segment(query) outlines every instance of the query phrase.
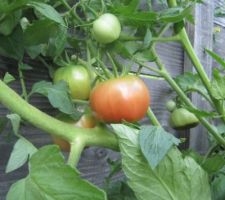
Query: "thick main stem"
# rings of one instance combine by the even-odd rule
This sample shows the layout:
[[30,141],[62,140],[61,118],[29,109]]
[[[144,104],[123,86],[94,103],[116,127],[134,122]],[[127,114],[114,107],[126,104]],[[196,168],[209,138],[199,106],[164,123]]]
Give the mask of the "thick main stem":
[[115,135],[105,128],[100,127],[96,127],[91,129],[74,127],[73,125],[60,121],[44,113],[38,109],[31,105],[25,101],[15,92],[6,85],[0,80],[0,102],[6,107],[13,112],[17,113],[19,115],[24,119],[29,122],[33,125],[50,134],[55,135],[64,139],[71,143],[72,142],[76,141],[77,138],[82,138],[85,146],[89,145],[96,146],[100,146],[110,148],[118,151],[118,141]]

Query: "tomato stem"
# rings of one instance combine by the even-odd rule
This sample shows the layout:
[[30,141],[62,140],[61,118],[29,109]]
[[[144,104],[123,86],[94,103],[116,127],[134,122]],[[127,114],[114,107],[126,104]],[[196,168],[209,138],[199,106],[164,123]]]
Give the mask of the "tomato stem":
[[97,12],[95,10],[85,3],[83,4],[95,17],[96,19],[98,16]]
[[101,8],[100,15],[104,13],[105,12],[106,4],[105,6],[105,1],[103,0],[101,0]]
[[70,151],[67,163],[72,167],[75,167],[79,161],[81,154],[85,146],[84,141],[83,143],[82,138],[78,138],[78,136],[74,141],[70,143]]
[[106,77],[108,78],[112,78],[114,76],[112,74],[105,65],[98,57],[97,60],[99,64],[99,65],[103,71]]
[[84,65],[88,67],[88,71],[89,75],[91,78],[92,81],[93,79],[93,74],[91,73],[92,69],[91,57],[90,50],[87,43],[86,41],[86,47],[87,61],[87,65]]
[[153,37],[152,40],[154,42],[167,42],[180,41],[180,37],[179,34],[174,36],[168,37]]
[[159,121],[158,120],[150,107],[149,106],[147,113],[147,115],[150,120],[154,126],[158,126],[161,127],[161,125]]
[[53,67],[46,62],[41,56],[38,56],[38,58],[42,63],[48,70],[49,75],[52,79],[53,77],[54,71]]
[[116,77],[120,76],[118,74],[118,70],[116,65],[110,54],[110,53],[107,52],[107,55],[109,59],[112,64],[113,72],[115,77]]
[[18,70],[20,82],[22,90],[22,94],[21,95],[24,99],[24,100],[28,102],[28,96],[26,87],[24,79],[24,76],[21,68],[19,67],[18,66]]
[[71,6],[67,3],[68,2],[64,0],[60,0],[61,3],[69,10],[71,10]]
[[140,65],[141,65],[147,69],[149,69],[149,70],[154,72],[158,74],[162,74],[160,73],[162,72],[154,67],[152,67],[136,59],[133,61],[135,62]]
[[89,103],[89,101],[82,100],[78,99],[72,99],[73,102],[79,104],[88,105]]
[[83,20],[77,15],[77,8],[80,4],[80,1],[76,3],[69,11],[69,12],[72,16],[73,17],[81,24],[84,24]]

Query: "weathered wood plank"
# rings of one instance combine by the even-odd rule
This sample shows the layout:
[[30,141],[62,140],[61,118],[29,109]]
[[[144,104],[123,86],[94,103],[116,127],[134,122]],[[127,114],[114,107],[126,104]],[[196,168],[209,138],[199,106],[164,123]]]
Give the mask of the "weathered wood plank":
[[[213,30],[214,14],[214,1],[207,0],[202,4],[198,4],[195,8],[194,12],[195,18],[195,26],[189,24],[187,28],[190,36],[192,40],[195,50],[203,65],[205,70],[209,77],[211,77],[211,69],[212,61],[211,57],[204,52],[205,48],[211,49],[212,47]],[[208,140],[206,130],[202,126],[198,126],[198,127],[190,130],[190,147],[202,153],[206,151],[208,147]],[[192,95],[192,100],[195,105],[201,109],[206,109],[207,111],[208,105],[202,101],[201,97],[195,94]],[[194,71],[190,62],[186,55],[185,59],[185,63],[184,70],[187,71]]]

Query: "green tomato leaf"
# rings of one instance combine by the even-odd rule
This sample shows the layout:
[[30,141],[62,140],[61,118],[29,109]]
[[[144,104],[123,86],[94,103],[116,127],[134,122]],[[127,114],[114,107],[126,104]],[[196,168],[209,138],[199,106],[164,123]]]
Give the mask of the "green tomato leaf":
[[22,14],[21,10],[20,10],[18,11],[17,11],[9,15],[5,15],[7,16],[3,19],[4,20],[0,22],[0,34],[2,34],[6,36],[11,34],[14,28],[15,28],[19,21]]
[[59,56],[63,51],[67,41],[67,28],[63,26],[59,26],[61,27],[58,27],[57,34],[55,37],[52,37],[49,39],[47,53],[46,51],[46,56],[55,57]]
[[41,54],[47,50],[45,50],[46,48],[46,44],[38,44],[40,45],[31,46],[27,46],[26,49],[27,54],[33,59],[34,59]]
[[107,193],[108,199],[109,200],[137,200],[137,198],[136,198],[134,193],[131,188],[130,188],[126,182],[122,181],[118,182],[111,183],[108,187]]
[[68,86],[66,82],[64,81],[60,81],[54,85],[50,82],[45,81],[42,81],[38,82],[33,85],[31,93],[28,95],[30,96],[36,93],[46,96],[53,107],[58,109],[62,112],[74,116],[72,117],[79,118],[80,116],[80,114],[76,109],[70,97],[69,92]]
[[149,47],[152,41],[152,34],[150,30],[151,29],[147,29],[146,33],[144,38],[143,49],[145,49]]
[[159,15],[155,12],[150,11],[148,12],[135,12],[131,14],[122,14],[118,15],[119,19],[124,23],[128,25],[135,26],[144,26],[149,25],[155,22],[158,16]]
[[13,32],[13,33],[8,36],[1,36],[0,34],[0,55],[11,58],[18,60],[20,60],[23,58],[24,52],[23,34],[22,30],[18,25],[17,27]]
[[29,141],[24,138],[21,137],[15,144],[13,148],[13,150],[11,154],[8,162],[6,168],[6,173],[12,172],[20,167],[25,164],[29,157],[33,155],[37,150],[33,145],[33,144],[29,142]]
[[21,8],[24,7],[29,0],[10,0],[12,1],[5,0],[1,0],[0,3],[0,13],[4,13],[9,14],[9,13]]
[[134,58],[139,61],[146,62],[152,62],[156,60],[154,59],[156,59],[154,55],[150,49],[147,49],[143,51],[139,51],[133,55]]
[[188,16],[192,13],[193,5],[190,5],[184,8],[177,7],[173,8],[166,9],[165,11],[160,12],[159,21],[169,23],[169,22],[173,22],[173,23],[182,21],[184,18]]
[[19,134],[19,130],[21,121],[21,117],[17,114],[9,114],[8,116],[7,114],[7,118],[10,120],[13,130],[13,131],[15,135],[20,137]]
[[133,129],[128,127],[124,125],[112,125],[113,128],[119,139],[119,144],[122,156],[123,171],[126,175],[128,180],[128,184],[134,192],[137,198],[143,200],[147,200],[151,197],[152,200],[160,200],[158,199],[172,200],[176,199],[177,200],[211,200],[210,188],[208,181],[208,176],[196,162],[190,157],[183,157],[179,150],[175,147],[171,148],[170,150],[164,158],[154,170],[150,168],[146,158],[142,155],[141,148],[139,142],[138,130]]
[[68,91],[69,91],[67,83],[64,81],[60,81],[48,90],[48,97],[49,101],[53,107],[57,108],[62,112],[68,114],[73,114],[75,110],[75,108],[72,102],[70,97],[69,96]]
[[[128,5],[121,5],[117,5],[113,7],[112,12],[116,13],[129,14],[133,14],[134,11],[136,11],[140,3],[140,0],[131,0]],[[119,3],[121,4],[121,2]]]
[[225,99],[225,76],[221,76],[219,71],[218,69],[214,69],[213,72],[213,79],[211,83],[211,88],[213,97],[219,100],[221,100]]
[[29,164],[29,175],[25,178],[19,181],[12,185],[7,195],[7,200],[16,200],[14,199],[23,200],[27,199],[32,200],[42,199],[51,200],[69,200],[73,199],[80,200],[106,200],[106,196],[104,192],[92,184],[87,181],[81,179],[76,171],[65,163],[63,156],[60,152],[58,147],[54,145],[50,146],[46,146],[42,148],[31,157]]
[[6,73],[4,76],[3,81],[4,83],[8,84],[13,81],[15,81],[15,79],[12,75],[7,72]]
[[[58,29],[58,25],[54,22],[48,19],[43,19],[35,21],[30,25],[28,26],[24,33],[24,42],[26,45],[27,46],[33,46],[48,42],[50,38],[56,36]],[[44,30],[45,31],[40,31],[40,30]]]
[[214,178],[214,179],[211,184],[211,189],[213,200],[224,200],[225,198],[225,189],[224,191],[225,185],[225,174],[221,174],[223,173],[219,174]]
[[[51,6],[47,4],[35,1],[32,1],[27,4],[27,5],[35,9],[42,14],[42,15],[51,20],[62,25],[63,26],[65,26],[65,24],[60,14]],[[45,30],[46,32],[46,29],[42,29]]]
[[207,158],[202,165],[203,169],[207,171],[210,174],[217,172],[225,166],[225,161],[224,156],[220,155],[214,155],[214,156]]
[[125,42],[124,45],[127,50],[128,50],[130,55],[133,55],[134,54],[143,48],[143,44],[141,42],[133,41],[127,41],[129,42]]
[[33,68],[33,67],[25,63],[21,62],[20,61],[19,65],[18,65],[20,70],[32,70]]
[[155,169],[160,162],[171,148],[174,145],[178,145],[180,141],[171,134],[165,131],[163,128],[154,126],[142,126],[140,131],[139,138],[140,147],[143,154],[147,160],[152,169]]
[[190,72],[185,72],[185,73],[176,77],[175,80],[177,83],[182,89],[182,90],[186,91],[194,89],[192,90],[196,91],[194,90],[199,90],[207,96],[208,96],[207,92],[200,79],[198,75],[196,74],[194,74]]
[[48,94],[49,89],[54,86],[51,84],[53,83],[45,81],[41,81],[36,83],[32,86],[32,89],[29,95],[30,96],[34,94],[35,93],[41,94],[45,96],[49,95]]
[[125,47],[127,46],[123,45],[125,44],[119,41],[115,41],[117,42],[113,42],[113,43],[108,45],[109,50],[114,53],[115,52],[119,55],[120,55],[125,58],[131,58],[132,56],[128,48]]
[[223,67],[224,70],[225,68],[225,60],[222,58],[217,54],[209,50],[210,49],[205,49],[206,52],[216,61]]

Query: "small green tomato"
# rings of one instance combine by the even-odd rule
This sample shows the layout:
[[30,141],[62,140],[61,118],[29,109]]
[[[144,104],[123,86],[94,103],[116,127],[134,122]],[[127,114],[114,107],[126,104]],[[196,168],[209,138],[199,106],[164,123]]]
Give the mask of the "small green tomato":
[[199,123],[199,121],[197,117],[192,113],[187,110],[188,109],[183,108],[179,108],[177,109],[176,109],[171,113],[169,121],[172,128],[181,130],[183,129],[187,129],[192,128],[198,125]]
[[167,110],[171,112],[176,108],[176,104],[173,100],[169,100],[168,102],[167,100],[166,106]]
[[79,65],[67,65],[67,66],[57,69],[54,75],[54,80],[53,78],[54,83],[59,82],[57,81],[63,80],[68,83],[68,84],[70,91],[71,97],[74,99],[87,100],[89,97],[91,89],[91,79],[87,70],[83,66]]
[[93,26],[93,34],[96,40],[100,43],[101,43],[105,44],[110,43],[118,39],[120,35],[121,30],[121,26],[119,21],[117,17],[115,15],[108,13],[102,14],[99,18],[94,21]]

